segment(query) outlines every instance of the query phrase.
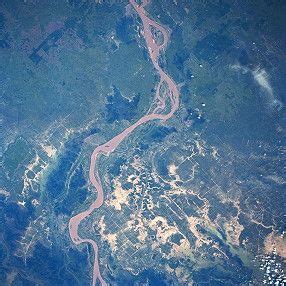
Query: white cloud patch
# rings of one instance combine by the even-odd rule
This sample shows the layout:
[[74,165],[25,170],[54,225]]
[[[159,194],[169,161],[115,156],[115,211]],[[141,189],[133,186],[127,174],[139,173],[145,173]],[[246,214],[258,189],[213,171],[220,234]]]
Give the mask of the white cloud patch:
[[273,96],[273,90],[271,85],[269,81],[267,72],[263,69],[261,69],[257,68],[256,70],[252,71],[252,74],[255,80],[263,90],[265,90],[269,95]]
[[234,64],[236,65],[231,65],[230,68],[236,71],[241,71],[242,74],[245,74],[250,73],[253,77],[255,81],[259,86],[263,92],[263,98],[265,103],[269,110],[270,111],[279,111],[283,108],[283,104],[275,95],[269,79],[269,76],[265,69],[259,67],[253,70],[247,67],[242,66],[238,64]]

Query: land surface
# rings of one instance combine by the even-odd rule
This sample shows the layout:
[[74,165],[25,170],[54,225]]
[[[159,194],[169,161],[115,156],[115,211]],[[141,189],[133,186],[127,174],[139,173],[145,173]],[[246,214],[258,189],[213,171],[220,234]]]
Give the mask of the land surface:
[[1,84],[0,113],[0,285],[190,285],[285,285],[285,178],[286,141],[285,84],[286,80],[285,47],[285,1],[183,1],[80,1],[4,1],[0,1],[0,80]]

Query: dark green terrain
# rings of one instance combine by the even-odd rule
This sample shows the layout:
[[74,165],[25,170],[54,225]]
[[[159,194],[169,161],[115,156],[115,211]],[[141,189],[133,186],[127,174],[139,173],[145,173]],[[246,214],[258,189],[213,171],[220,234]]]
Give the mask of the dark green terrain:
[[[286,181],[286,2],[281,0],[236,1],[232,0],[153,0],[146,8],[150,16],[170,31],[170,42],[159,62],[181,89],[180,108],[171,119],[165,122],[152,122],[138,128],[108,157],[100,157],[99,168],[105,191],[105,203],[80,225],[81,236],[94,238],[99,246],[100,269],[105,280],[111,285],[196,285],[200,286],[239,285],[285,285],[286,245],[285,229]],[[72,216],[86,209],[97,198],[88,178],[90,156],[95,147],[109,140],[147,113],[153,101],[158,77],[150,59],[142,36],[140,19],[127,1],[60,0],[0,0],[0,285],[20,286],[36,285],[53,286],[91,286],[93,250],[85,245],[75,246],[69,237],[68,222]]]

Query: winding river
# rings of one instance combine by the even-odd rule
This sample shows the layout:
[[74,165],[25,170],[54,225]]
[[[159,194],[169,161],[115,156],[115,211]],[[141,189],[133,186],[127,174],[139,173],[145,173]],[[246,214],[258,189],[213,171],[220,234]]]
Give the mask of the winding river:
[[[149,18],[144,8],[148,5],[148,0],[143,0],[141,4],[137,4],[135,0],[130,0],[130,3],[133,7],[141,19],[143,26],[141,33],[145,40],[147,45],[150,57],[154,66],[160,77],[156,90],[154,101],[155,106],[152,112],[150,111],[136,122],[127,128],[107,142],[95,148],[95,149],[91,155],[90,161],[89,178],[90,182],[94,187],[97,193],[97,198],[86,210],[72,217],[69,222],[69,231],[71,239],[76,245],[84,243],[90,244],[93,248],[94,253],[93,276],[92,286],[95,286],[98,280],[103,285],[107,285],[102,276],[99,268],[98,247],[94,240],[80,237],[78,231],[80,223],[98,208],[101,207],[104,201],[104,194],[97,164],[98,159],[102,154],[107,155],[114,151],[121,142],[127,137],[139,126],[153,120],[166,120],[173,116],[174,112],[179,108],[179,91],[175,83],[170,76],[163,71],[158,62],[160,54],[166,47],[169,41],[169,33],[165,28],[153,20]],[[153,32],[155,29],[162,37],[163,41],[159,43],[156,40]],[[161,92],[164,86],[165,92]],[[169,111],[164,110],[169,108]]]

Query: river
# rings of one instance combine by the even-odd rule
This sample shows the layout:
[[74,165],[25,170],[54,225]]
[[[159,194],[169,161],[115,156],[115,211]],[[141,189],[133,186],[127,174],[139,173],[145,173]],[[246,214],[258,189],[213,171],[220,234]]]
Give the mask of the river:
[[[100,272],[98,254],[98,246],[94,240],[80,237],[78,232],[79,224],[104,203],[104,192],[99,174],[97,163],[99,157],[103,154],[107,156],[116,149],[119,144],[127,137],[139,126],[153,120],[162,120],[164,121],[172,117],[173,115],[179,107],[179,98],[180,94],[176,84],[168,74],[160,67],[158,62],[159,60],[160,53],[165,50],[169,41],[169,31],[161,25],[148,17],[148,15],[144,9],[148,3],[148,0],[143,0],[141,4],[137,4],[135,0],[131,0],[129,1],[141,19],[143,26],[141,33],[146,42],[151,60],[160,77],[156,90],[154,101],[155,108],[142,117],[137,121],[107,142],[95,148],[91,155],[90,159],[89,178],[90,182],[94,187],[97,193],[97,198],[86,210],[72,217],[69,222],[69,231],[71,239],[74,244],[78,245],[84,243],[90,244],[93,248],[94,253],[93,276],[92,286],[96,285],[97,280],[103,285],[107,285]],[[154,39],[151,28],[156,29],[163,37],[163,42],[159,43]],[[168,88],[166,93],[162,94],[161,89],[163,85]],[[170,105],[169,110],[166,114],[167,100]]]

